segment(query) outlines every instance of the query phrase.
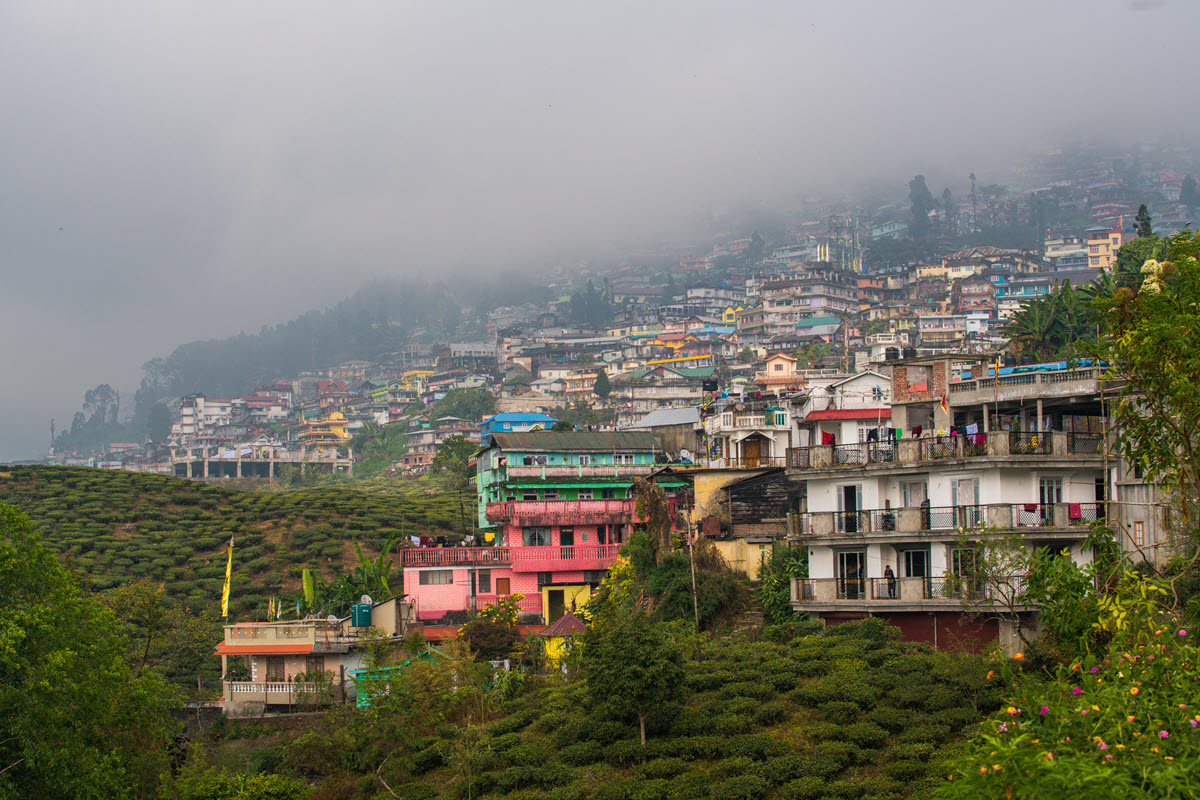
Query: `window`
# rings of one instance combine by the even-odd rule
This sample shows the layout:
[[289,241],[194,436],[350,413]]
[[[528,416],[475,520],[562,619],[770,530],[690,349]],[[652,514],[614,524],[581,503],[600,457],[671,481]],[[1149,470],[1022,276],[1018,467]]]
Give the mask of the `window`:
[[1042,478],[1040,481],[1040,503],[1045,506],[1063,502],[1062,487],[1062,478]]
[[952,506],[979,505],[979,479],[971,478],[964,479],[957,479],[952,481]]
[[553,584],[553,572],[537,572],[537,585],[539,589],[545,586]]
[[522,501],[534,501],[538,500],[538,495],[536,490],[524,490],[522,496]]
[[599,585],[607,574],[607,570],[587,570],[583,572],[584,578],[584,583],[592,585]]
[[578,489],[578,499],[583,500],[589,500],[593,498],[593,490],[589,488]]
[[578,458],[578,463],[581,465],[590,465],[592,458],[590,455],[580,455]]
[[559,500],[559,492],[557,488],[551,489],[544,489],[544,500]]
[[468,573],[472,586],[471,594],[491,594],[491,570],[477,570]]
[[614,455],[614,464],[634,464],[634,455],[630,453],[619,453]]
[[602,488],[601,491],[601,499],[615,499],[615,489],[611,488]]
[[780,363],[776,363],[774,366],[774,371],[778,372],[782,372],[783,370],[783,365]]
[[550,543],[550,527],[524,527],[522,530],[522,538],[524,546],[548,546]]
[[265,680],[268,682],[282,682],[286,680],[285,667],[285,656],[266,656],[266,671]]
[[976,570],[976,551],[973,549],[955,549],[951,551],[951,573],[961,576],[973,574]]
[[1139,547],[1145,546],[1145,523],[1142,521],[1135,521],[1133,524],[1133,542],[1134,546]]
[[453,570],[424,570],[419,572],[419,585],[447,585],[453,583]]
[[311,680],[313,676],[321,674],[325,671],[324,662],[324,656],[320,655],[310,655],[306,657],[305,672]]

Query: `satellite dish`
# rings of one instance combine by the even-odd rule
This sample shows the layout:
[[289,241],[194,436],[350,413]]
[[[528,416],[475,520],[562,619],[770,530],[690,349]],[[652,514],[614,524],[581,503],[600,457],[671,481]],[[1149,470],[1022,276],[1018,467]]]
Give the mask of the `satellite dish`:
[[691,461],[691,452],[685,448],[680,450],[680,457],[682,460]]
[[338,617],[332,614],[328,616],[326,621],[329,623],[334,623],[338,622]]
[[360,603],[365,604],[372,604],[372,598],[368,595],[365,594],[360,597]]

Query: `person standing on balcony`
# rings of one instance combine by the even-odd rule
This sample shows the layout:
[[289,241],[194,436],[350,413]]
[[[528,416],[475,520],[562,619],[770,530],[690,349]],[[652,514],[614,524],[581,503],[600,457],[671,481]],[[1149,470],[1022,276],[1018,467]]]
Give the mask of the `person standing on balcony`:
[[887,584],[888,592],[889,599],[895,599],[896,595],[896,578],[890,564],[885,566],[884,575]]

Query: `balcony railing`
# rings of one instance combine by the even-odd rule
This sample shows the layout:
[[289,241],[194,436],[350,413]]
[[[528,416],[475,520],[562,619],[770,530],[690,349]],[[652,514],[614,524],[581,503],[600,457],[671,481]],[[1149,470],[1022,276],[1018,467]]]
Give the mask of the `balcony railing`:
[[816,445],[787,449],[786,466],[793,470],[811,470],[854,468],[883,463],[917,463],[980,458],[1098,456],[1104,452],[1104,435],[1056,431],[1028,432],[994,431],[989,433],[963,434],[950,436],[863,442],[838,445]]
[[[501,599],[511,597],[511,595],[487,594],[479,594],[468,598],[468,611],[479,611],[489,605],[496,605]],[[542,610],[542,596],[540,592],[535,592],[524,596],[516,602],[517,608],[520,613],[535,613],[540,614]]]
[[1045,455],[1051,452],[1050,448],[1051,438],[1047,432],[1018,432],[1014,431],[1010,433],[1009,450],[1011,454],[1027,454]]
[[959,605],[964,602],[979,603],[1020,604],[1025,586],[1024,575],[1013,575],[985,580],[950,574],[937,577],[846,577],[795,579],[793,590],[793,602],[804,604],[837,603],[841,601],[860,603],[934,603],[940,605]]
[[1102,502],[1087,503],[1058,503],[1050,505],[1035,503],[1008,503],[981,505],[902,507],[840,511],[801,512],[795,515],[797,536],[823,538],[844,536],[859,537],[875,534],[940,534],[989,526],[1002,530],[1030,527],[1048,527],[1059,531],[1084,526],[1106,517],[1106,504]]
[[786,456],[756,456],[754,457],[732,457],[718,460],[720,468],[737,469],[750,469],[772,467],[782,467],[787,465]]
[[410,548],[401,550],[401,566],[410,568],[429,567],[487,567],[508,565],[515,566],[535,562],[564,562],[563,568],[567,568],[571,562],[612,560],[617,557],[622,544],[586,545],[516,546],[441,548]]
[[486,514],[490,521],[504,521],[523,518],[548,520],[555,518],[570,518],[577,523],[584,524],[590,519],[599,519],[610,522],[625,522],[632,521],[635,511],[633,498],[624,499],[575,500],[514,501],[487,503]]
[[651,464],[606,465],[595,464],[591,465],[512,465],[505,468],[506,477],[510,479],[517,478],[538,478],[571,477],[588,478],[639,477],[649,475],[656,468]]

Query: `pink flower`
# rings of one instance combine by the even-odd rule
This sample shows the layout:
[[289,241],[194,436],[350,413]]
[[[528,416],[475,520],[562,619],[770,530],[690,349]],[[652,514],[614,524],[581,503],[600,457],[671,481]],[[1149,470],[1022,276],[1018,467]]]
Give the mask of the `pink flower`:
[[1164,739],[1169,738],[1169,733],[1165,730],[1161,730],[1159,734],[1160,738]]
[[1196,728],[1198,723],[1198,721],[1194,719],[1193,720],[1189,720],[1190,725],[1194,728]]
[[1078,695],[1079,695],[1083,693],[1081,688],[1077,687],[1073,687],[1072,692],[1073,694]]
[[1178,633],[1178,635],[1182,637],[1187,635],[1187,631],[1181,629]]
[[1135,718],[1134,716],[1130,716],[1126,718],[1128,722],[1132,722],[1136,719]]
[[1187,708],[1186,704],[1180,704],[1179,707],[1181,709],[1185,709]]
[[1006,724],[1001,724],[998,729],[999,732],[1007,732],[1008,729]]
[[1112,755],[1105,755],[1105,760],[1107,761],[1112,759]]
[[1108,748],[1107,744],[1103,742],[1099,742],[1099,749],[1103,751],[1103,750],[1107,750]]
[[1089,670],[1090,674],[1094,674],[1099,671],[1099,667],[1094,667]]
[[1045,706],[1041,706],[1040,713],[1044,715],[1048,713],[1049,712],[1049,708]]

